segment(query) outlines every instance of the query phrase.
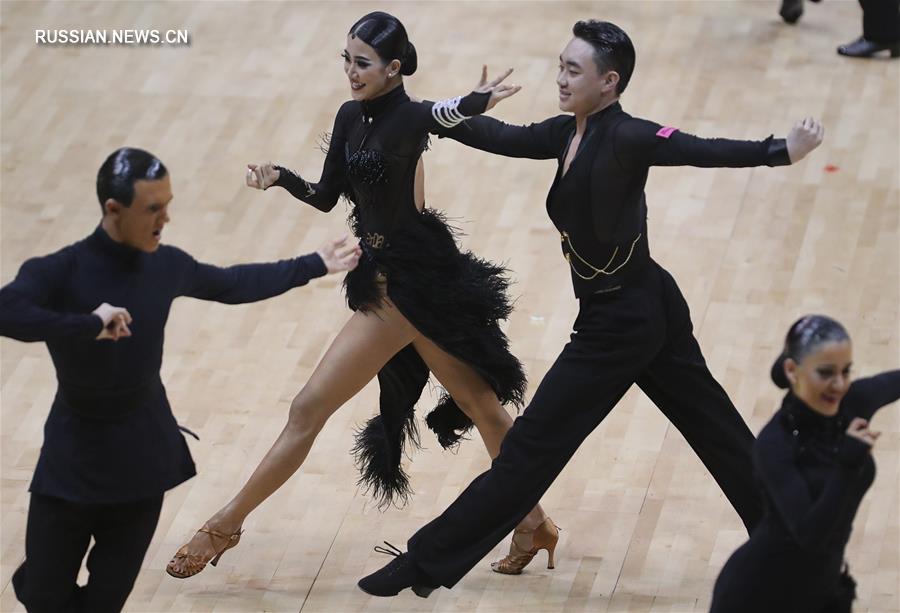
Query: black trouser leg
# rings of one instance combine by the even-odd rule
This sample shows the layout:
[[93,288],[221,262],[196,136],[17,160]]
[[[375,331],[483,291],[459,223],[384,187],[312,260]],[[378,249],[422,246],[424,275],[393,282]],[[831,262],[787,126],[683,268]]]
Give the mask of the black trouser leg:
[[[163,497],[129,503],[104,505],[76,503],[32,493],[26,532],[26,560],[14,574],[13,583],[16,595],[30,613],[115,613],[121,610],[131,590],[156,526]],[[92,536],[96,539],[87,561],[89,576],[88,584],[82,589],[76,585],[77,576]]]
[[661,300],[657,300],[659,274],[651,271],[652,289],[631,290],[629,295],[583,303],[572,338],[539,386],[531,403],[516,420],[504,439],[501,449],[490,470],[477,477],[446,511],[411,537],[408,547],[412,561],[429,576],[442,585],[452,587],[499,542],[505,537],[540,499],[584,440],[605,417],[660,349],[665,333]]
[[863,37],[870,41],[882,44],[888,44],[900,42],[900,0],[859,0],[863,13]]
[[95,544],[90,551],[87,562],[89,580],[83,591],[84,611],[92,613],[115,613],[121,610],[132,589],[159,519],[163,496],[131,503],[98,506],[94,520],[93,533]]
[[752,457],[753,435],[724,390],[710,373],[694,335],[688,307],[677,285],[668,273],[663,272],[663,282],[667,313],[667,339],[666,344],[647,370],[637,381],[638,385],[683,435],[720,486],[750,532],[761,519],[763,510],[753,477]]
[[815,613],[852,613],[852,600],[848,600],[840,597],[834,599],[825,605],[825,607]]
[[38,494],[31,494],[25,538],[26,559],[14,574],[13,585],[17,597],[30,613],[74,613],[82,610],[79,591],[76,581],[81,564],[90,542],[91,518],[82,505]]

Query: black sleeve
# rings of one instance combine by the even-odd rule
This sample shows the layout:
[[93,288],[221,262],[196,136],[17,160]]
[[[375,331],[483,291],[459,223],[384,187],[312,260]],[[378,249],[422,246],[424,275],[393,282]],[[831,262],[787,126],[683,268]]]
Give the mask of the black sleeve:
[[181,286],[179,294],[200,299],[232,304],[250,303],[279,295],[295,287],[304,285],[312,279],[325,275],[327,270],[322,258],[316,253],[271,263],[237,265],[224,268],[198,262],[185,252],[177,250],[175,257],[179,260],[177,265],[181,273]]
[[856,494],[850,485],[859,473],[863,461],[870,451],[870,445],[846,435],[842,437],[838,464],[834,466],[819,496],[814,499],[810,494],[809,488],[796,463],[793,443],[786,432],[773,433],[764,429],[754,447],[754,458],[755,470],[774,506],[775,511],[798,545],[805,548],[821,542],[834,530],[845,506],[852,503]]
[[871,377],[854,381],[842,403],[850,409],[853,415],[869,419],[882,407],[900,399],[900,370],[893,370]]
[[346,182],[345,165],[345,151],[347,124],[352,114],[352,102],[346,102],[338,111],[328,143],[328,149],[319,182],[311,183],[305,180],[297,173],[280,165],[275,166],[279,171],[279,178],[273,185],[284,188],[296,198],[324,212],[330,211],[336,204],[343,191]]
[[102,321],[100,317],[91,313],[71,313],[59,312],[52,307],[52,296],[63,284],[67,274],[67,258],[59,254],[31,259],[23,264],[14,280],[0,290],[0,335],[28,342],[44,341],[65,338],[90,339],[96,338],[102,330]]
[[675,128],[667,127],[643,119],[631,118],[620,123],[616,128],[614,139],[614,152],[621,166],[627,169],[654,166],[736,167],[776,166],[790,164],[785,139],[776,139],[771,136],[761,141],[749,141],[718,138],[702,138],[685,133]]
[[564,115],[553,117],[538,123],[533,123],[527,126],[511,125],[490,117],[482,115],[467,120],[454,128],[436,130],[439,137],[446,137],[471,147],[488,152],[508,157],[536,159],[557,159],[564,145],[564,127],[569,118]]

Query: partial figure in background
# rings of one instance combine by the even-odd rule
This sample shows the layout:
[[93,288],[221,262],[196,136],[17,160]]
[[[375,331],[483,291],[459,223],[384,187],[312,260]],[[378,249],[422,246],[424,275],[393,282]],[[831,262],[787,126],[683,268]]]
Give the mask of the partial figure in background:
[[[838,54],[851,57],[869,58],[886,51],[892,59],[900,56],[900,0],[859,0],[863,13],[863,32],[861,37],[837,48]],[[793,24],[798,22],[804,11],[804,0],[782,0],[779,13],[785,22]],[[811,0],[817,3],[821,0]]]
[[833,319],[814,314],[800,319],[789,328],[783,351],[771,369],[772,379],[778,387],[789,390],[779,410],[761,431],[753,452],[755,473],[766,505],[763,520],[745,544],[735,551],[724,566],[714,588],[711,613],[850,613],[856,590],[844,556],[857,508],[876,475],[871,450],[880,434],[869,427],[876,410],[900,398],[900,369],[851,382],[852,344],[844,327]]

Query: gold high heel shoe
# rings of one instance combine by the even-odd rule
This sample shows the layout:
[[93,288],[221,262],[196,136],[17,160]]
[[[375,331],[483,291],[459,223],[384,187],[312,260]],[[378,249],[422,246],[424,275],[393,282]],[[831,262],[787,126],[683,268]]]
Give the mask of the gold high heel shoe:
[[[194,576],[203,570],[209,562],[212,566],[217,566],[219,560],[224,553],[238,544],[243,530],[239,529],[236,533],[225,534],[209,528],[208,525],[204,525],[198,532],[206,533],[209,537],[215,552],[213,557],[207,561],[199,554],[188,553],[187,544],[181,547],[166,566],[166,572],[171,576],[182,579]],[[220,549],[216,548],[215,538],[226,540],[225,546]]]
[[[554,569],[554,553],[559,537],[559,529],[548,516],[537,528],[531,530],[521,529],[514,530],[509,553],[501,560],[491,564],[492,570],[502,574],[516,575],[521,574],[524,569],[541,549],[548,551],[548,569]],[[516,542],[516,536],[526,534],[532,534],[532,545],[530,549],[523,548]]]

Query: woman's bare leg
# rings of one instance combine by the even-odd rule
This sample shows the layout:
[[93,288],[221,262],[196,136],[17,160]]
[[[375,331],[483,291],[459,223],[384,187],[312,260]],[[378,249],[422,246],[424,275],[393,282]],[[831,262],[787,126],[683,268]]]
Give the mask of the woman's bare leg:
[[[499,454],[501,442],[514,421],[500,403],[493,389],[475,370],[465,363],[447,353],[430,340],[420,335],[413,342],[414,347],[431,371],[451,396],[462,411],[473,421],[481,436],[491,458],[495,458]],[[540,525],[547,517],[539,503],[520,523],[518,528],[532,530]]]
[[[418,332],[388,300],[384,306],[366,313],[356,312],[339,333],[311,376],[308,382],[292,401],[287,422],[276,441],[239,493],[207,522],[208,527],[225,535],[237,532],[249,513],[285,483],[301,466],[310,450],[315,438],[331,415],[343,404],[362,389],[394,355],[411,342]],[[213,540],[207,534],[198,532],[187,546],[188,552],[209,559],[215,554]],[[222,547],[225,542],[218,538],[215,546]]]

